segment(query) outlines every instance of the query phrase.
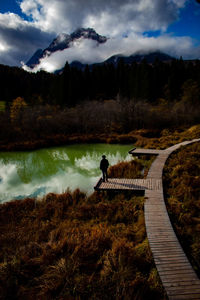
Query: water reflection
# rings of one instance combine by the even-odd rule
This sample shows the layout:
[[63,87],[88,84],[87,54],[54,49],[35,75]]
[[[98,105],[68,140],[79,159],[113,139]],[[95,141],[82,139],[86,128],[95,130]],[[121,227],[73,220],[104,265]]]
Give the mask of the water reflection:
[[0,153],[0,201],[2,202],[14,199],[21,199],[25,197],[32,197],[41,196],[49,192],[55,192],[59,193],[64,191],[69,188],[73,190],[78,187],[86,192],[91,193],[94,185],[100,176],[99,164],[102,154],[106,154],[111,166],[122,160],[130,160],[131,156],[127,154],[132,145],[123,145],[91,144],[89,145],[74,145],[41,150],[30,152],[7,152]]

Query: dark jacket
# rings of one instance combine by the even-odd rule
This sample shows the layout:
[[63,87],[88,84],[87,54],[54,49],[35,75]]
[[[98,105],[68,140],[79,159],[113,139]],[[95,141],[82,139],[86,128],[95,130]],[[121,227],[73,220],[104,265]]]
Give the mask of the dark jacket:
[[107,159],[105,158],[103,158],[100,163],[100,169],[103,170],[107,170],[107,169],[109,165],[109,163]]

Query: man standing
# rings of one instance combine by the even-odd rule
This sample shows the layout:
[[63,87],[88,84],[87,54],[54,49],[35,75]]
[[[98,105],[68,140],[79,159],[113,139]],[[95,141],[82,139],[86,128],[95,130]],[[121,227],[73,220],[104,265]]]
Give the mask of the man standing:
[[103,178],[103,182],[108,181],[108,176],[107,171],[109,164],[108,159],[107,161],[105,154],[104,156],[103,154],[102,159],[100,163],[100,168],[102,172]]

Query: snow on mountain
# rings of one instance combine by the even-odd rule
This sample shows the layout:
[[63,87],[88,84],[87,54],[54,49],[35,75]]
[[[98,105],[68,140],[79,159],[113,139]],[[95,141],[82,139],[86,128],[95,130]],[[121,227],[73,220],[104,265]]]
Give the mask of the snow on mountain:
[[[121,38],[109,38],[99,35],[93,28],[80,28],[69,35],[64,33],[57,36],[45,50],[38,49],[27,63],[22,66],[23,69],[32,72],[36,72],[42,70],[49,72],[56,72],[62,70],[66,62],[66,61],[73,66],[83,70],[86,64],[91,65],[105,63],[111,63],[115,65],[119,62],[120,58],[122,58],[126,64],[130,64],[134,62],[140,63],[144,58],[149,63],[153,63],[156,58],[164,62],[171,61],[172,57],[176,56],[171,50],[171,44],[167,41],[159,40],[156,38],[152,38],[148,45],[147,37],[143,37],[138,43],[132,36]],[[185,49],[180,45],[179,49],[180,53]],[[117,56],[116,53],[120,53]]]
[[44,58],[49,57],[56,52],[64,51],[64,50],[72,48],[73,46],[80,47],[80,43],[84,43],[84,40],[90,40],[95,42],[95,46],[99,46],[98,45],[106,42],[107,38],[96,33],[95,29],[90,28],[84,29],[86,28],[79,28],[71,34],[70,35],[63,33],[57,36],[47,48],[43,50],[39,49],[35,52],[35,53],[30,59],[23,67],[25,70],[27,66],[28,68],[33,69],[37,67]]

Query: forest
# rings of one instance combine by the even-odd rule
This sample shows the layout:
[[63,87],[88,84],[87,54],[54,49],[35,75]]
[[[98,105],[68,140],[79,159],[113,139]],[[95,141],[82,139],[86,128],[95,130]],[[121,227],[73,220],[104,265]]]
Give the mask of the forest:
[[82,70],[71,66],[66,62],[64,69],[60,74],[53,74],[42,71],[35,73],[29,73],[19,68],[0,65],[1,101],[5,101],[9,106],[12,101],[18,97],[23,97],[28,105],[48,104],[53,105],[58,105],[64,107],[73,107],[85,101],[116,99],[131,100],[145,100],[152,104],[160,98],[164,99],[168,102],[178,101],[189,87],[192,92],[191,99],[187,100],[198,101],[200,74],[200,61],[184,61],[182,58],[178,59],[174,59],[170,62],[162,62],[156,58],[153,64],[148,64],[145,59],[140,63],[125,64],[122,57],[116,66],[111,63],[107,63],[87,66]]
[[174,128],[193,125],[199,123],[200,103],[200,61],[184,61],[180,58],[167,63],[162,62],[155,58],[154,64],[149,64],[144,60],[140,63],[125,64],[121,58],[117,66],[110,64],[87,66],[82,70],[72,67],[67,62],[61,74],[51,74],[43,71],[36,73],[29,73],[17,67],[0,66],[1,93],[0,104],[0,118],[2,129],[0,134],[1,148],[10,143],[29,143],[29,147],[36,147],[35,143],[49,145],[53,141],[58,144],[74,141],[89,140],[104,141],[109,138],[114,141],[113,135],[123,135],[142,128],[160,130],[167,128]]

